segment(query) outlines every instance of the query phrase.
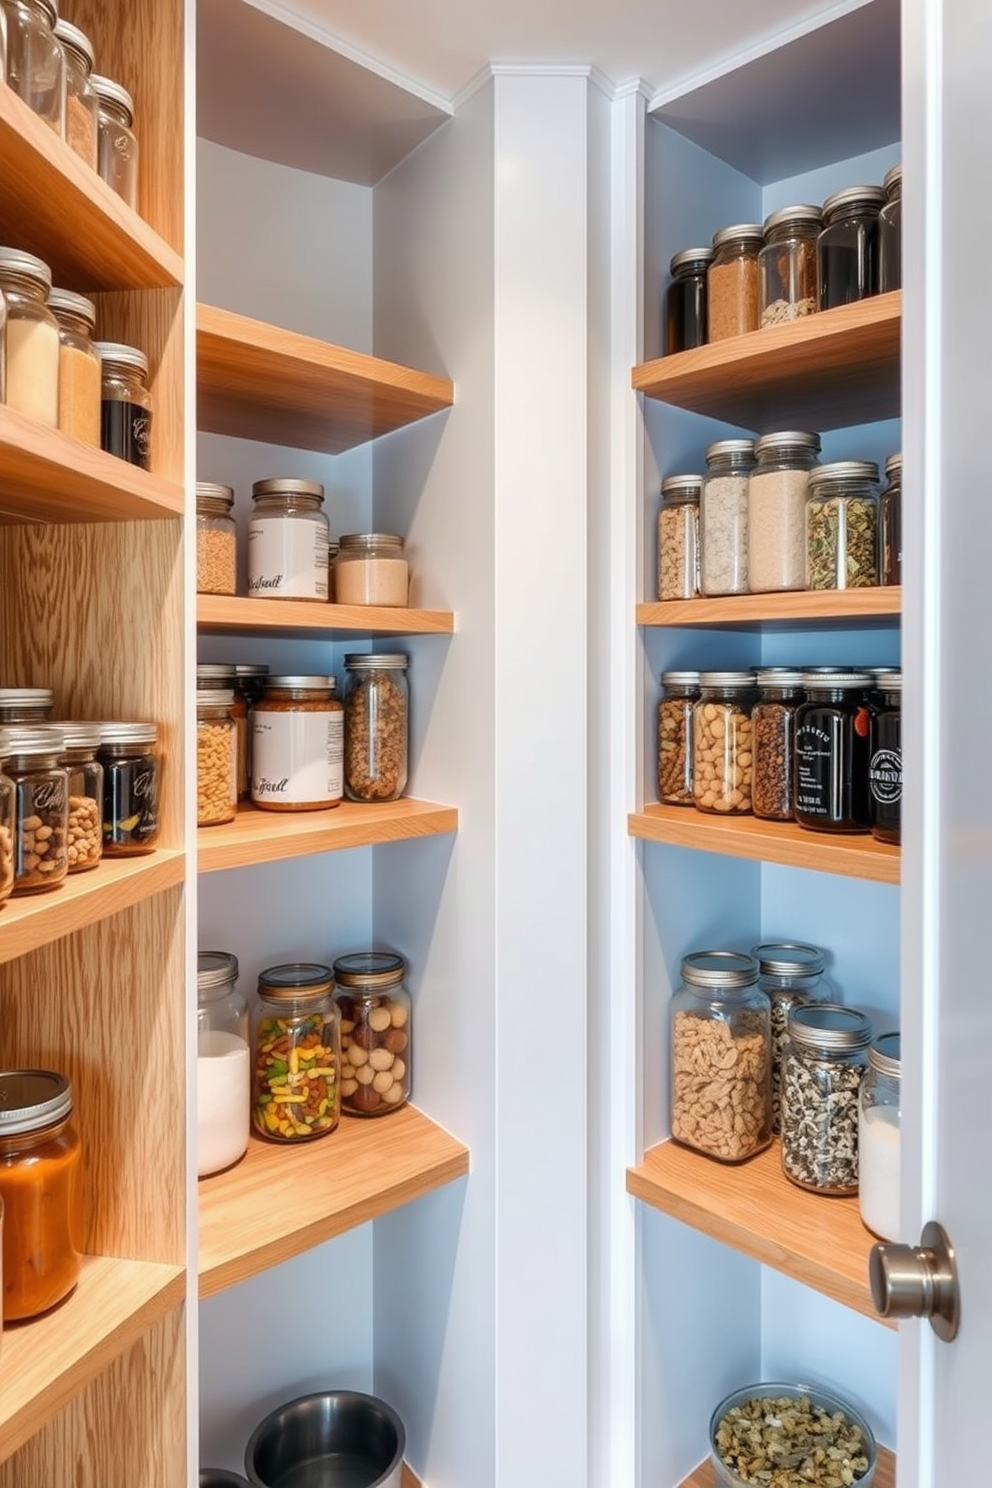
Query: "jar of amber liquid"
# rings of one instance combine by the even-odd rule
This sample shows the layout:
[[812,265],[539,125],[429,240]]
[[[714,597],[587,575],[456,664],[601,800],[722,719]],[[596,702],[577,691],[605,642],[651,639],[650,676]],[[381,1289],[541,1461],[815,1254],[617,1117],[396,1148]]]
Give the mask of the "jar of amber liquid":
[[34,1317],[54,1307],[72,1291],[80,1275],[83,1229],[80,1144],[72,1125],[72,1090],[67,1077],[44,1069],[0,1073],[0,1199],[3,1205],[3,1323]]

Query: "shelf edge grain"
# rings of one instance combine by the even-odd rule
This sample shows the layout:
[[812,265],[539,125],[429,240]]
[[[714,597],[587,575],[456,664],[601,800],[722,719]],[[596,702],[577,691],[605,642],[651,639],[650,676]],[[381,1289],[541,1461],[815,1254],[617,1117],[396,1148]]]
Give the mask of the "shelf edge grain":
[[702,597],[689,600],[649,601],[636,606],[636,623],[648,627],[800,625],[816,622],[832,623],[898,620],[901,613],[901,588],[876,586],[869,588],[847,590],[797,591],[774,594],[754,594],[714,598]]
[[456,808],[411,798],[403,798],[393,803],[373,804],[344,802],[338,807],[316,812],[274,813],[243,806],[233,823],[200,828],[197,834],[197,861],[199,873],[247,866],[301,856],[456,832],[459,817]]
[[454,629],[453,612],[400,607],[343,605],[303,600],[268,600],[242,596],[198,595],[197,600],[197,626],[202,631],[230,632],[250,630],[255,633],[291,631],[396,635],[413,634],[452,634]]

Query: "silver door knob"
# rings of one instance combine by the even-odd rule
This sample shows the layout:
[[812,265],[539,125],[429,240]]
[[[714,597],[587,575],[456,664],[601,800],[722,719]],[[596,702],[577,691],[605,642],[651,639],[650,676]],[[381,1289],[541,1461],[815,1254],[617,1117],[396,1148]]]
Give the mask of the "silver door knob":
[[913,1317],[927,1317],[935,1333],[944,1342],[951,1342],[957,1334],[960,1318],[960,1296],[955,1255],[947,1234],[937,1222],[931,1221],[924,1226],[919,1247],[887,1242],[874,1244],[869,1255],[869,1282],[873,1303],[881,1317],[899,1319]]

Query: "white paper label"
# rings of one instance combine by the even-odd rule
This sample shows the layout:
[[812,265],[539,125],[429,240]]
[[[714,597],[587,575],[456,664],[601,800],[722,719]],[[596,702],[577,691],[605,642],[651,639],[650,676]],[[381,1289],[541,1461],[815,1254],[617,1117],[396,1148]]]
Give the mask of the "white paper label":
[[256,712],[252,716],[252,800],[287,805],[339,802],[343,793],[343,712]]
[[325,524],[279,516],[270,517],[256,516],[251,519],[248,530],[248,588],[251,595],[257,597],[274,596],[326,600],[328,596],[328,536]]

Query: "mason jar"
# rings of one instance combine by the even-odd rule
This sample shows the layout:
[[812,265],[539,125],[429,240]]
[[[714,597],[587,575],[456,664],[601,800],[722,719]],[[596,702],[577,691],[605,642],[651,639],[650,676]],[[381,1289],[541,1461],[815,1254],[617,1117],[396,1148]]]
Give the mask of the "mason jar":
[[98,122],[99,102],[91,81],[94,59],[93,47],[87,35],[77,27],[60,18],[54,28],[54,33],[63,50],[66,78],[65,139],[70,148],[96,171],[98,164]]
[[700,507],[700,587],[704,595],[712,596],[747,593],[749,586],[748,563],[748,492],[749,478],[754,462],[754,440],[735,438],[713,442],[705,450],[706,467],[702,481]]
[[898,586],[902,582],[901,494],[902,455],[898,452],[889,455],[885,462],[886,485],[882,492],[880,502],[880,545],[881,585]]
[[708,336],[707,297],[707,274],[713,255],[712,247],[687,248],[674,255],[670,262],[670,282],[666,291],[665,352],[671,354],[706,345]]
[[878,488],[878,467],[874,462],[853,460],[822,465],[810,472],[806,519],[807,567],[806,587],[811,590],[873,587],[879,583],[878,552],[879,497]]
[[340,1019],[342,1068],[341,1105],[343,1113],[361,1116],[382,1116],[398,1109],[408,1100],[411,1090],[411,998],[404,982],[406,963],[397,953],[372,951],[348,954],[336,959],[333,966]]
[[253,512],[248,526],[247,547],[248,583],[249,594],[257,598],[276,599],[291,598],[327,601],[328,595],[328,553],[329,531],[327,517],[323,512],[324,488],[319,482],[293,478],[270,478],[253,483]]
[[794,815],[795,720],[797,711],[805,696],[803,689],[803,673],[784,668],[765,668],[756,673],[759,696],[752,713],[753,761],[752,804],[755,816],[769,820],[790,821]]
[[101,731],[99,722],[70,720],[56,722],[54,726],[63,734],[64,746],[60,759],[68,774],[68,820],[67,857],[69,873],[86,871],[96,866],[102,857],[103,766],[96,757],[101,740]]
[[102,379],[101,358],[91,337],[97,320],[94,302],[82,295],[62,288],[52,288],[46,301],[57,322],[59,339],[58,427],[64,433],[98,449],[101,443],[101,391]]
[[859,1086],[859,1119],[858,1128],[859,1174],[858,1200],[862,1223],[881,1239],[899,1240],[900,1228],[901,1118],[901,1037],[897,1031],[876,1036],[868,1049],[868,1067]]
[[230,952],[206,951],[198,954],[197,979],[197,1172],[199,1178],[229,1168],[242,1157],[248,1146],[250,1125],[251,1079],[248,1006],[238,987],[239,966],[236,956]]
[[344,792],[353,801],[386,802],[398,799],[404,792],[408,776],[409,696],[406,674],[408,656],[398,653],[347,654],[344,659],[347,676],[344,721]]
[[409,565],[404,553],[404,539],[398,535],[379,533],[342,534],[334,567],[335,602],[344,605],[376,605],[405,608],[409,601]]
[[67,845],[68,827],[68,774],[59,761],[65,742],[61,731],[52,725],[39,726],[10,726],[6,728],[8,756],[5,772],[14,785],[14,895],[51,891],[64,883],[68,869]]
[[879,704],[872,710],[870,732],[869,797],[871,833],[877,840],[897,845],[901,842],[902,759],[901,748],[901,673],[889,672],[878,679]]
[[700,699],[694,704],[692,749],[694,802],[699,811],[726,815],[750,813],[752,809],[753,755],[752,711],[755,699],[755,675],[753,671],[704,672],[700,674]]
[[902,165],[894,165],[883,178],[884,203],[879,214],[879,288],[882,293],[900,289],[902,285],[901,262],[901,205]]
[[292,963],[272,967],[260,973],[257,986],[257,1004],[253,1014],[252,1044],[254,1059],[252,1094],[252,1124],[260,1135],[274,1142],[291,1143],[315,1139],[330,1133],[338,1124],[340,1113],[340,1017],[334,998],[335,984],[331,968],[322,964]]
[[698,473],[668,476],[661,483],[662,503],[658,513],[657,596],[660,601],[690,599],[698,596],[700,583],[699,542],[699,516],[702,478]]
[[5,729],[0,728],[0,904],[7,900],[13,891],[15,872],[14,840],[15,824],[15,789],[13,783],[6,773],[6,763],[10,750]]
[[681,965],[681,984],[671,999],[671,1129],[673,1140],[725,1162],[738,1162],[767,1147],[771,1140],[770,1084],[771,1048],[769,1000],[758,986],[758,965],[752,956],[732,951],[701,951],[684,956]]
[[151,470],[152,433],[154,412],[152,395],[147,384],[149,366],[147,356],[138,348],[119,343],[97,342],[96,347],[101,357],[102,371],[101,404],[101,446],[104,451],[146,470]]
[[34,255],[15,248],[2,247],[0,251],[0,296],[6,305],[6,406],[47,427],[57,428],[59,417],[59,333],[57,321],[46,303],[52,285],[50,267]]
[[869,771],[870,759],[870,713],[866,698],[872,681],[866,672],[819,673],[803,672],[806,701],[799,705],[795,720],[794,816],[799,825],[818,831],[855,833],[867,831],[870,825]]
[[98,99],[98,172],[102,180],[132,208],[137,210],[139,156],[137,139],[133,130],[134,102],[127,89],[111,78],[93,74],[90,80]]
[[785,431],[761,436],[754,445],[755,464],[749,475],[747,528],[748,540],[748,588],[752,593],[802,590],[806,583],[806,511],[810,473],[815,468],[822,443],[817,433]]
[[237,790],[239,802],[249,799],[251,780],[251,711],[263,691],[269,672],[268,664],[234,664],[234,701],[232,709],[236,732],[237,770]]
[[345,723],[343,705],[335,695],[336,683],[331,675],[272,675],[266,679],[261,697],[255,703],[250,716],[252,768],[251,799],[255,806],[274,811],[318,810],[337,807],[342,800]]
[[781,208],[767,216],[763,224],[764,242],[759,255],[761,294],[761,328],[805,317],[818,310],[817,241],[823,222],[821,208],[812,205],[798,205]]
[[865,1013],[829,1002],[795,1007],[788,1015],[786,1044],[782,1064],[781,1101],[781,1156],[784,1175],[798,1186],[825,1194],[856,1194],[859,1178],[858,1149],[859,1090],[867,1064],[867,1051],[873,1035],[870,1021]]
[[0,727],[13,724],[26,725],[42,725],[51,721],[54,705],[54,691],[48,688],[0,688]]
[[819,235],[817,253],[820,310],[824,310],[859,301],[879,292],[878,255],[879,214],[885,198],[882,187],[869,185],[848,187],[831,195],[823,204],[823,228]]
[[720,229],[712,239],[713,255],[707,275],[708,339],[711,343],[758,329],[760,324],[760,290],[759,257],[763,236],[761,224],[737,224]]
[[101,739],[99,755],[104,771],[103,848],[106,857],[121,857],[145,854],[154,850],[157,844],[160,828],[158,808],[160,785],[160,761],[157,746],[157,727],[155,723],[114,721],[100,723]]
[[237,535],[233,512],[235,493],[231,486],[213,482],[198,482],[196,488],[196,523],[197,593],[233,596],[237,590]]
[[657,719],[658,740],[657,783],[659,801],[664,804],[690,806],[694,805],[693,759],[693,708],[700,696],[700,672],[670,670],[662,672],[663,695],[659,703]]
[[12,90],[62,138],[66,136],[66,75],[64,52],[55,32],[58,15],[54,0],[0,0],[6,25],[7,51],[6,81]]
[[234,699],[233,688],[210,687],[196,691],[197,792],[197,827],[204,827],[234,821],[237,804],[236,730],[231,710]]
[[832,989],[825,975],[826,957],[821,948],[801,942],[766,942],[752,948],[751,954],[759,964],[759,985],[769,998],[772,1048],[771,1095],[773,1133],[779,1133],[781,1126],[781,1085],[782,1065],[787,1037],[789,1013],[796,1007],[830,1000]]

